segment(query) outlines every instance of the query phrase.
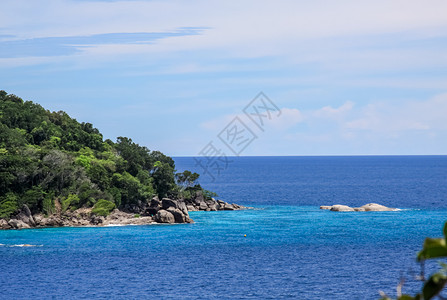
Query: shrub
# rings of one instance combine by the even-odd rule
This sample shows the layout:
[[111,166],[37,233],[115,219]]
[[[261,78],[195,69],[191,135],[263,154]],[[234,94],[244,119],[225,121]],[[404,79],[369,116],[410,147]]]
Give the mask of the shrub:
[[218,197],[218,194],[214,192],[213,192],[203,189],[203,194],[206,199],[210,199],[214,197]]
[[17,202],[17,198],[13,193],[9,193],[4,196],[5,197],[0,198],[0,218],[4,218],[7,219],[18,209]]
[[55,210],[54,196],[54,192],[50,192],[44,199],[42,205],[44,214],[48,216],[53,214]]
[[102,199],[100,199],[94,206],[92,210],[92,213],[96,215],[103,216],[105,217],[109,215],[113,209],[115,209],[116,206],[115,205],[113,202]]
[[76,208],[79,204],[80,199],[79,198],[77,195],[71,194],[64,199],[62,201],[62,212],[64,212],[69,208],[71,207]]

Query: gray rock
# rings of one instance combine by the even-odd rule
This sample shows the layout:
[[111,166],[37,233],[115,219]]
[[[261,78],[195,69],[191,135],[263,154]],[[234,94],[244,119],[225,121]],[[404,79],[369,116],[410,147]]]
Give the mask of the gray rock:
[[32,228],[27,224],[22,221],[23,220],[12,219],[7,223],[13,228],[16,229],[21,229]]
[[43,218],[44,218],[42,214],[37,214],[33,216],[33,218],[35,222],[36,226],[41,225],[41,222]]
[[90,220],[90,223],[94,225],[99,225],[104,223],[105,219],[103,216],[101,216],[93,215]]
[[359,212],[364,211],[366,210],[362,207],[361,207],[354,208],[354,211],[358,211]]
[[217,204],[212,204],[214,205],[209,205],[209,211],[217,211],[218,209]]
[[362,208],[366,211],[392,211],[396,210],[395,208],[391,208],[378,204],[374,203],[370,203],[365,205],[364,205],[360,208]]
[[21,209],[20,213],[16,216],[16,219],[19,220],[28,225],[31,227],[35,227],[35,221],[28,206],[25,204],[24,204]]
[[354,208],[344,205],[323,206],[320,206],[320,209],[324,209],[333,211],[350,212],[355,211],[359,212],[370,211],[393,211],[397,210],[395,208],[391,208],[381,205],[374,203],[370,203],[360,207],[356,207]]
[[351,207],[344,205],[333,205],[330,210],[333,211],[346,212],[353,211],[355,210]]
[[155,214],[154,220],[159,223],[173,223],[175,222],[175,218],[173,214],[171,212],[164,210],[159,210],[156,215]]
[[43,218],[41,221],[41,225],[43,226],[52,227],[56,227],[63,226],[63,223],[61,219],[55,216],[51,216],[47,218]]
[[150,207],[156,207],[154,208],[161,207],[161,202],[157,196],[156,196],[153,198],[152,199],[150,203]]
[[329,210],[333,207],[331,206],[320,206],[320,209]]
[[207,204],[203,201],[201,202],[200,203],[198,209],[201,210],[205,210],[209,208]]
[[196,194],[194,201],[198,206],[199,204],[200,206],[201,202],[204,202],[205,199],[203,195],[202,191],[197,191]]
[[178,204],[178,208],[181,212],[182,211],[183,214],[188,215],[188,209],[184,201],[180,201],[179,199]]
[[171,207],[178,208],[178,202],[177,200],[173,200],[168,198],[163,198],[162,201],[162,207],[165,211],[166,210]]
[[186,216],[183,212],[178,209],[171,207],[167,210],[167,211],[171,213],[174,217],[175,221],[175,223],[185,223],[186,221]]
[[5,219],[0,219],[0,229],[10,229],[11,227]]
[[195,206],[191,205],[188,205],[186,206],[188,211],[197,211],[197,208]]
[[228,203],[225,203],[224,207],[222,208],[225,210],[235,210],[234,206]]

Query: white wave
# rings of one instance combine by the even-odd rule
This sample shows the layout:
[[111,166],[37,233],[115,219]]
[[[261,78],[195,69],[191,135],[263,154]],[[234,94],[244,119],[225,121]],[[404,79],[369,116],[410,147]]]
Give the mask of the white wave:
[[23,244],[16,244],[14,245],[10,245],[10,247],[41,247],[44,245],[39,245]]

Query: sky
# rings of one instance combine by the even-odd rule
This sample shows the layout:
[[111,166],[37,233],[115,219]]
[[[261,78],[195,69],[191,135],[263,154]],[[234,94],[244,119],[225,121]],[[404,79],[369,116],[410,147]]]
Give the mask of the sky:
[[447,0],[309,1],[298,0],[258,1],[201,1],[25,0],[2,0],[0,15],[0,89],[38,103],[52,111],[63,110],[81,122],[90,122],[108,138],[114,140],[119,136],[130,137],[137,143],[173,156],[192,156],[209,154],[211,150],[228,155],[418,155],[447,154]]

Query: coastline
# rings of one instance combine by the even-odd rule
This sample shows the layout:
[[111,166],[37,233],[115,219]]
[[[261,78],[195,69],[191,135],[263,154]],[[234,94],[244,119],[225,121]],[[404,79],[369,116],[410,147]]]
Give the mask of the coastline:
[[64,212],[59,211],[49,216],[45,216],[41,213],[32,214],[27,205],[23,205],[21,209],[13,216],[8,220],[4,219],[0,219],[0,229],[6,230],[55,227],[106,227],[136,225],[165,224],[175,224],[194,223],[189,214],[190,211],[208,211],[241,210],[249,208],[236,204],[231,204],[222,200],[210,199],[205,199],[202,193],[197,193],[193,199],[176,199],[164,198],[160,200],[156,196],[144,203],[141,202],[136,205],[121,210],[115,209],[107,216],[98,215],[93,213],[91,208],[82,208],[72,211],[69,210]]

